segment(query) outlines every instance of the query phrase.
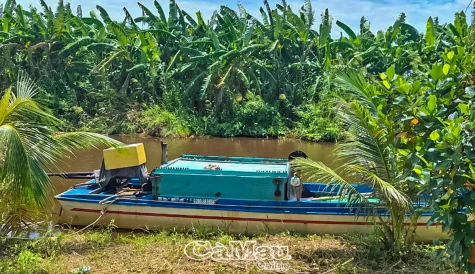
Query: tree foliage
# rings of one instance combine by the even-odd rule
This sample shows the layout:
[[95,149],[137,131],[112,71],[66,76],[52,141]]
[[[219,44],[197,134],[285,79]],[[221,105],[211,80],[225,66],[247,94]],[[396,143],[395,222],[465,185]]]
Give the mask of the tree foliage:
[[[240,4],[237,11],[223,5],[208,21],[198,12],[194,15],[181,9],[175,1],[170,1],[168,15],[157,0],[151,8],[139,3],[143,15],[135,19],[124,7],[124,19],[115,21],[101,5],[87,16],[80,7],[76,11],[60,0],[55,11],[42,1],[40,11],[33,7],[25,8],[20,5],[5,5],[0,20],[0,89],[4,90],[17,80],[18,71],[24,70],[46,91],[39,94],[41,100],[71,127],[114,132],[126,130],[140,130],[140,122],[127,112],[131,109],[144,112],[146,105],[159,105],[164,111],[186,113],[185,117],[193,117],[193,131],[208,134],[221,131],[217,130],[222,124],[229,123],[239,115],[243,106],[236,99],[251,93],[260,97],[268,107],[276,109],[285,128],[264,135],[283,135],[289,130],[303,134],[310,140],[318,136],[337,136],[323,133],[334,131],[334,126],[327,128],[323,124],[333,124],[325,117],[318,117],[326,121],[313,132],[298,128],[302,117],[299,112],[310,109],[335,89],[333,82],[334,72],[346,67],[365,68],[370,75],[378,75],[394,64],[397,73],[401,75],[420,70],[424,62],[436,60],[446,43],[464,43],[469,32],[463,12],[458,13],[453,24],[435,25],[429,20],[425,36],[406,23],[404,13],[386,31],[372,32],[369,21],[362,17],[359,31],[353,30],[341,21],[334,22],[329,10],[321,11],[321,16],[316,15],[310,1],[305,1],[298,10],[284,2],[272,8],[266,0],[260,10],[261,18],[255,18]],[[236,135],[246,135],[250,132],[235,131]],[[335,37],[335,31],[342,31],[345,35]],[[262,130],[250,129],[260,136]]]
[[117,145],[121,143],[110,138],[93,133],[80,132],[66,133],[57,133],[63,123],[33,99],[39,90],[34,83],[24,73],[20,73],[14,93],[10,87],[0,99],[0,222],[2,232],[18,234],[23,226],[27,226],[34,218],[44,214],[45,210],[52,205],[52,186],[46,173],[45,169],[56,169],[58,161],[62,158],[73,156],[76,150],[93,147],[100,144]]
[[[285,134],[289,129],[310,139],[347,128],[354,136],[340,147],[347,152],[349,168],[340,172],[361,175],[365,182],[381,189],[381,196],[386,202],[407,211],[399,192],[413,200],[423,194],[430,199],[435,221],[443,223],[443,229],[453,232],[449,248],[453,258],[473,272],[473,265],[468,260],[475,237],[474,221],[464,213],[472,213],[474,205],[472,191],[475,181],[473,165],[473,123],[475,19],[469,25],[465,11],[457,12],[451,23],[442,23],[435,17],[428,18],[425,31],[421,33],[407,22],[404,12],[385,30],[374,30],[365,16],[360,19],[359,29],[354,30],[342,21],[334,21],[329,10],[321,11],[320,18],[307,0],[299,10],[283,1],[274,8],[265,0],[258,19],[239,4],[237,11],[223,5],[206,21],[202,14],[183,11],[175,1],[170,1],[168,15],[156,0],[152,8],[138,3],[144,14],[136,19],[124,7],[124,19],[116,21],[101,7],[87,15],[79,8],[75,14],[69,5],[60,0],[55,12],[42,0],[41,10],[31,7],[27,9],[8,0],[4,6],[0,18],[0,91],[13,85],[22,69],[39,84],[38,97],[71,127],[95,128],[101,124],[115,132],[125,128],[137,130],[144,124],[160,128],[151,132],[175,132],[162,129],[173,124],[178,132],[234,136],[239,135],[261,136]],[[328,102],[332,96],[338,97],[347,108],[341,120],[334,121],[335,111]],[[15,136],[5,126],[5,132],[12,141]],[[313,165],[322,172],[331,172],[323,166]],[[7,91],[2,98],[11,97],[12,93]],[[125,120],[134,126],[123,126]],[[309,117],[314,112],[315,122]]]

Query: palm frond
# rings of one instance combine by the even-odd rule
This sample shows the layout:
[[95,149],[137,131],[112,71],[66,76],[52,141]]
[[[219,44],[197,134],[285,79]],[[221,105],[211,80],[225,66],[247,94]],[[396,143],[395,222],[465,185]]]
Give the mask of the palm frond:
[[341,172],[346,176],[351,177],[355,176],[352,169],[346,170],[346,167],[357,165],[362,166],[376,174],[385,181],[390,182],[397,177],[396,160],[390,149],[387,148],[385,137],[385,128],[380,128],[370,124],[371,114],[365,107],[356,101],[354,101],[345,105],[338,110],[338,115],[349,132],[349,136],[345,142],[337,144],[334,150],[334,163],[341,163],[340,168]]
[[346,198],[349,204],[359,204],[363,203],[367,201],[366,197],[361,194],[358,190],[336,172],[321,162],[316,162],[310,159],[302,158],[296,158],[291,162],[292,168],[296,170],[299,173],[307,177],[309,181],[313,181],[326,182],[331,191],[338,189],[338,193],[337,194],[341,199]]
[[[36,202],[31,185],[32,180],[30,170],[28,154],[20,136],[17,130],[10,124],[0,126],[0,139],[2,142],[2,153],[5,159],[0,176],[0,181],[4,189],[8,191],[8,197],[12,200],[21,203],[25,200],[40,205],[40,201]],[[33,200],[29,199],[32,196]]]
[[[322,163],[306,159],[295,159],[291,164],[296,171],[301,173],[311,181],[324,181],[334,190],[339,186],[338,197],[343,198],[348,197],[348,201],[360,205],[360,209],[367,209],[372,208],[361,206],[364,201],[369,206],[368,200],[354,187],[348,182],[346,177],[361,185],[369,185],[373,187],[372,195],[380,201],[374,209],[373,214],[367,214],[366,217],[373,216],[378,218],[379,222],[384,228],[386,242],[400,241],[404,236],[406,214],[415,215],[410,198],[394,186],[397,181],[398,170],[393,146],[387,128],[379,123],[375,113],[371,113],[373,89],[367,87],[367,82],[356,74],[355,81],[351,85],[352,101],[347,102],[340,98],[337,114],[349,132],[349,137],[342,143],[337,144],[334,150],[334,163],[338,168],[332,169]],[[391,215],[388,217],[380,213],[381,206]]]
[[353,165],[348,168],[353,170],[355,174],[356,173],[362,175],[364,181],[372,184],[374,191],[379,192],[378,197],[384,201],[389,204],[395,205],[399,208],[404,209],[404,212],[408,212],[411,211],[412,205],[408,196],[396,189],[391,183],[387,182],[379,177],[378,175],[362,166]]
[[376,105],[373,101],[373,96],[375,96],[377,92],[376,88],[374,86],[367,82],[362,72],[354,70],[348,70],[343,72],[337,73],[336,77],[336,81],[343,90],[344,94],[348,96],[352,99],[356,100],[365,106],[370,110],[372,114],[376,114]]
[[52,145],[53,149],[60,151],[63,153],[67,153],[74,156],[76,150],[81,150],[85,149],[96,148],[99,146],[103,146],[119,148],[123,145],[123,143],[114,139],[100,134],[87,132],[68,132],[54,135]]
[[0,101],[0,110],[2,110],[2,112],[0,114],[0,125],[4,123],[3,122],[7,116],[7,111],[6,111],[12,95],[11,90],[11,88],[8,88]]
[[[14,233],[19,232],[18,227],[27,224],[32,217],[45,212],[52,202],[52,185],[44,169],[55,168],[60,158],[73,156],[78,149],[92,148],[102,145],[117,147],[123,144],[111,138],[94,133],[77,132],[54,134],[62,123],[33,100],[38,89],[30,78],[25,74],[20,74],[16,88],[16,95],[12,94],[10,88],[0,100],[0,153],[3,163],[0,169],[0,206],[8,208],[6,215],[1,216],[5,222],[2,229]],[[24,212],[26,207],[28,212]]]
[[38,90],[38,88],[28,75],[24,72],[23,71],[18,74],[17,86],[16,95],[17,98],[26,99],[31,99],[37,94]]

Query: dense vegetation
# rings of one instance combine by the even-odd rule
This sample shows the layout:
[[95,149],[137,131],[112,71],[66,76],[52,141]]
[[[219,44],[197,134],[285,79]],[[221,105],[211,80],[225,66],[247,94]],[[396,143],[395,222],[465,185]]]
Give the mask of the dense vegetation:
[[[260,19],[253,18],[240,4],[238,12],[224,6],[206,23],[199,12],[194,17],[179,8],[174,1],[170,1],[168,18],[157,1],[153,12],[142,5],[143,17],[133,18],[124,7],[125,17],[121,22],[113,21],[104,9],[97,5],[99,15],[82,16],[81,7],[74,15],[69,5],[60,1],[55,13],[42,1],[42,13],[33,8],[28,10],[8,0],[1,11],[0,54],[0,88],[5,89],[15,81],[20,71],[24,71],[42,87],[40,98],[59,117],[67,122],[65,129],[82,129],[112,132],[128,132],[145,131],[151,135],[175,135],[208,134],[218,136],[275,136],[287,134],[314,140],[331,140],[341,138],[342,128],[350,132],[340,156],[348,160],[340,174],[354,176],[374,186],[386,207],[394,216],[385,227],[390,244],[403,253],[407,246],[401,234],[405,213],[417,214],[410,202],[418,200],[422,192],[435,213],[430,223],[439,221],[452,238],[447,247],[453,261],[473,273],[475,265],[470,258],[475,245],[475,221],[467,217],[475,210],[475,133],[475,52],[475,19],[468,24],[465,12],[456,12],[453,23],[440,24],[436,18],[428,18],[425,33],[420,33],[406,22],[404,13],[385,31],[372,32],[367,21],[362,17],[359,31],[355,32],[342,22],[335,21],[342,32],[338,39],[331,35],[333,21],[327,10],[323,12],[319,26],[314,26],[314,12],[308,0],[299,11],[293,11],[284,1],[273,10],[265,0]],[[309,162],[314,176],[326,173],[330,182],[346,186],[344,195],[351,195],[360,201],[365,198],[353,192],[350,185],[325,166]]]
[[[429,34],[437,33],[430,18],[427,27],[425,53],[440,47],[439,52],[433,52],[426,64],[422,64],[419,68],[401,75],[397,71],[397,63],[390,66],[377,79],[369,77],[364,70],[347,69],[336,74],[336,81],[341,89],[341,96],[337,101],[339,106],[338,115],[349,133],[347,140],[336,148],[336,156],[341,165],[334,171],[323,164],[301,159],[294,163],[297,167],[315,178],[321,178],[330,183],[344,187],[342,195],[347,195],[358,203],[366,199],[342,178],[358,178],[358,183],[372,185],[376,191],[373,195],[385,201],[379,206],[383,206],[392,214],[388,225],[381,221],[384,232],[383,240],[389,248],[399,250],[406,245],[407,236],[402,222],[409,213],[411,217],[426,211],[434,212],[428,225],[438,222],[451,237],[447,247],[452,259],[471,273],[475,273],[475,221],[472,216],[475,209],[475,131],[475,54],[474,49],[475,23],[468,27],[462,13],[457,13],[455,25],[447,25],[451,32],[439,33],[436,39],[430,39]],[[413,207],[409,202],[426,201],[431,207]]]
[[406,22],[404,13],[385,31],[372,32],[368,21],[363,17],[358,31],[353,30],[342,22],[336,21],[337,29],[328,10],[324,10],[319,21],[308,0],[300,10],[291,9],[284,0],[273,9],[266,0],[260,10],[262,18],[253,18],[241,4],[238,11],[223,6],[206,22],[199,11],[194,15],[180,9],[174,0],[169,2],[169,15],[165,14],[159,3],[155,1],[153,9],[138,3],[144,15],[134,19],[124,7],[125,18],[119,22],[113,21],[102,7],[86,16],[79,6],[74,13],[70,5],[60,1],[55,12],[42,0],[41,9],[23,7],[10,0],[2,6],[0,25],[0,90],[4,90],[14,82],[19,70],[27,71],[43,90],[41,97],[45,105],[54,111],[55,115],[67,122],[69,129],[78,128],[110,133],[146,131],[151,134],[169,135],[274,136],[288,134],[313,140],[333,140],[341,137],[341,131],[325,101],[335,89],[332,72],[349,67],[364,68],[369,75],[378,75],[394,63],[398,75],[418,73],[422,67],[440,59],[439,53],[447,46],[465,45],[463,41],[467,34],[464,12],[457,13],[454,24],[440,25],[437,19],[429,19],[426,34],[422,34]]

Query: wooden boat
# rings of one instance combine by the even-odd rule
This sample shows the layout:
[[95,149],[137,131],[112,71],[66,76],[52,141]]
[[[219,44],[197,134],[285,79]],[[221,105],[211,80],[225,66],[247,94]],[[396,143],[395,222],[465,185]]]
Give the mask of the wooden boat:
[[[278,233],[288,231],[310,234],[328,234],[337,235],[351,233],[367,233],[373,231],[375,223],[372,218],[363,216],[356,218],[356,211],[364,212],[365,206],[350,205],[344,200],[331,198],[325,199],[315,197],[335,195],[337,190],[328,191],[326,185],[321,183],[303,183],[314,197],[298,200],[288,200],[286,193],[290,176],[289,160],[283,159],[185,155],[184,155],[151,171],[148,182],[144,186],[137,177],[126,181],[118,191],[106,190],[93,179],[85,183],[76,186],[56,196],[62,208],[58,223],[74,225],[107,225],[113,220],[116,227],[134,229],[164,229],[187,230],[191,228],[219,229],[226,232],[251,234],[264,232],[269,233]],[[426,226],[431,214],[423,214],[418,221],[415,240],[426,241],[447,238],[439,226]],[[372,192],[371,186],[355,186],[362,192]],[[384,215],[384,209],[379,208],[380,213]],[[374,210],[374,204],[367,207]]]

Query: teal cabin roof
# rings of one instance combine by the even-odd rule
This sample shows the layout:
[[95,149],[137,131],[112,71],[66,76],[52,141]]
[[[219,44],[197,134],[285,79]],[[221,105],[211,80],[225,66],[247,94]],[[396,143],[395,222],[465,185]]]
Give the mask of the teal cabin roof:
[[220,198],[262,200],[284,200],[284,186],[288,176],[289,164],[287,159],[240,157],[210,156],[191,155],[185,155],[153,170],[151,176],[160,175],[151,181],[158,191],[157,196],[188,197]]
[[287,159],[269,158],[241,157],[210,156],[183,154],[178,158],[160,167],[160,169],[204,171],[211,172],[219,170],[208,168],[218,167],[220,172],[233,173],[233,172],[237,174],[242,172],[247,173],[288,173],[288,163]]

